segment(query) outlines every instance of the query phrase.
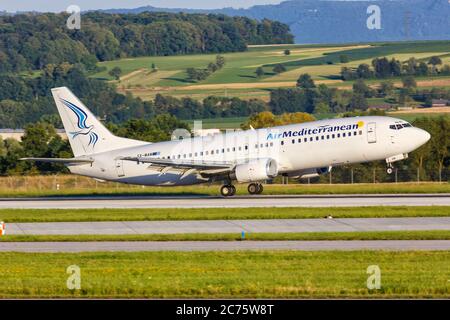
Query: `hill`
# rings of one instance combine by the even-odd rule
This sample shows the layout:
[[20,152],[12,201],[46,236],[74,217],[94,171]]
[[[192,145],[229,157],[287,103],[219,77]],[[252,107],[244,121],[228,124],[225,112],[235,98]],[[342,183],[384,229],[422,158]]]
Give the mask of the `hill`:
[[[295,43],[345,43],[406,40],[443,40],[450,39],[450,3],[446,0],[379,0],[369,1],[315,0],[294,0],[283,2],[277,5],[260,5],[251,7],[247,9],[239,9],[227,8],[216,10],[198,10],[157,8],[149,6],[133,9],[114,9],[105,11],[111,13],[137,13],[147,11],[186,12],[219,13],[234,16],[243,16],[261,20],[265,18],[279,21],[288,25],[295,36]],[[368,5],[377,4],[381,10],[381,30],[368,30],[366,23],[368,16],[367,11]]]

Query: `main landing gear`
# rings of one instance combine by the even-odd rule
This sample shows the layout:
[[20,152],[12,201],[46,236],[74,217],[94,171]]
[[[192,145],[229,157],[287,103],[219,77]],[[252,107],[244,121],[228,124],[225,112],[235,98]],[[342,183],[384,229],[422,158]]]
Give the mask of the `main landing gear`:
[[[236,189],[234,185],[230,184],[226,184],[221,187],[220,191],[222,196],[225,197],[230,197],[235,195],[236,193]],[[258,183],[252,183],[248,185],[248,191],[250,195],[261,194],[263,191],[263,185]]]
[[229,197],[234,196],[236,192],[236,187],[230,184],[228,185],[223,185],[220,190],[221,194],[225,197]]
[[248,185],[248,190],[249,194],[253,194],[251,195],[257,194],[261,194],[263,191],[263,185],[258,183],[252,183]]

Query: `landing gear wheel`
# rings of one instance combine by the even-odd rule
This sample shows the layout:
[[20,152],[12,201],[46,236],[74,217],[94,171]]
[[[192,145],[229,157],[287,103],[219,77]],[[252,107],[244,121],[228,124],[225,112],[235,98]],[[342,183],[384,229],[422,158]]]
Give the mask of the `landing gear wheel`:
[[232,185],[225,185],[221,187],[220,191],[222,196],[227,197],[229,197],[235,195],[236,191],[236,188]]
[[248,185],[248,190],[249,194],[257,194],[260,188],[259,189],[258,184],[254,183],[252,183]]
[[388,169],[387,167],[387,174],[389,174],[389,175],[393,173],[393,168],[389,167]]
[[230,185],[231,191],[231,195],[229,196],[234,196],[236,193],[236,187],[232,185]]
[[262,184],[258,184],[257,187],[258,185],[258,189],[257,194],[261,194],[262,193],[264,189]]

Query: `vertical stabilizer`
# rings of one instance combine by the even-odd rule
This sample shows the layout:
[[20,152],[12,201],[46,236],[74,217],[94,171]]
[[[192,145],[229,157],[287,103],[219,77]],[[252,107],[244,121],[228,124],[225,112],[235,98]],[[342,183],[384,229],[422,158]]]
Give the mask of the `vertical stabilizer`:
[[129,147],[146,144],[145,142],[122,138],[113,135],[90,111],[68,88],[64,87],[52,89],[52,93],[72,149],[75,157]]

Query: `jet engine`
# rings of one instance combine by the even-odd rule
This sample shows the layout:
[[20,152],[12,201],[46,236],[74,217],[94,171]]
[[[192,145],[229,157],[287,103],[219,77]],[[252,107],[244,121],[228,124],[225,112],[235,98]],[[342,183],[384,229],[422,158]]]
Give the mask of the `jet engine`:
[[262,159],[255,159],[245,163],[237,165],[233,174],[231,178],[236,180],[240,182],[254,182],[261,181],[274,178],[278,175],[278,167],[277,162],[273,159],[267,158]]

